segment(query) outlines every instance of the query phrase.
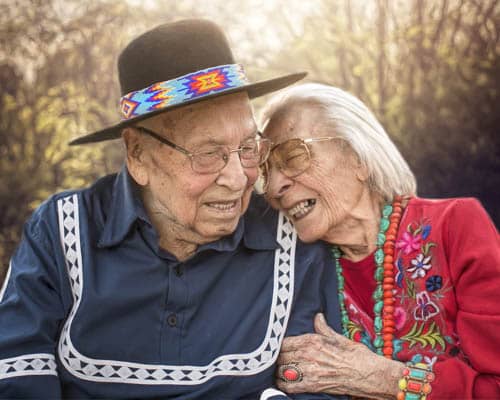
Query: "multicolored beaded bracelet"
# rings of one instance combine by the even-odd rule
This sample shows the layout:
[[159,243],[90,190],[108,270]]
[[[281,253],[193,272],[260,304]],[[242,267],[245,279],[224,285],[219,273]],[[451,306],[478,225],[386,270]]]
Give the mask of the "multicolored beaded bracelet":
[[397,400],[426,400],[427,396],[432,390],[430,383],[434,380],[435,376],[431,369],[427,364],[421,363],[407,363],[407,365],[403,371],[403,377],[398,382],[398,384],[400,391],[397,396]]

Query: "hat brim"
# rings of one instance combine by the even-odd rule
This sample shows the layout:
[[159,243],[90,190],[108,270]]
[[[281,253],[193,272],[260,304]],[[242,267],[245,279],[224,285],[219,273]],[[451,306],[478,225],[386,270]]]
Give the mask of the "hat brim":
[[246,85],[220,92],[213,93],[177,104],[172,106],[168,106],[136,117],[121,121],[111,126],[75,139],[70,142],[69,145],[78,145],[116,139],[121,136],[121,130],[126,127],[134,124],[139,121],[143,120],[164,112],[180,107],[221,96],[237,92],[246,91],[250,99],[256,98],[281,89],[286,87],[304,78],[308,74],[305,72],[300,72],[279,77]]

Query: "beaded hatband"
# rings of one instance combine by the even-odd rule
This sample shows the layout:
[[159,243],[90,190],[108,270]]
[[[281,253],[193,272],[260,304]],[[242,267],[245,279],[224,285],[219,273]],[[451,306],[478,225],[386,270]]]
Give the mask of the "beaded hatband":
[[[395,329],[394,312],[394,270],[393,261],[395,242],[398,228],[401,218],[403,210],[401,196],[396,196],[391,206],[389,203],[383,207],[379,230],[377,237],[377,249],[374,255],[375,264],[376,266],[374,276],[376,283],[376,288],[373,294],[374,303],[374,326],[375,336],[373,342],[376,353],[392,360],[393,350],[393,342]],[[342,268],[340,261],[342,253],[338,246],[334,246],[332,249],[336,270],[338,282],[338,295],[341,312],[342,327],[344,336],[349,337],[348,331],[349,317],[345,303],[344,288],[344,280]]]
[[175,105],[181,104],[187,101],[207,96],[213,93],[218,93],[244,86],[248,84],[248,80],[244,72],[243,67],[239,64],[227,64],[198,71],[170,80],[156,83],[146,88],[131,92],[123,96],[120,101],[120,108],[124,120]]

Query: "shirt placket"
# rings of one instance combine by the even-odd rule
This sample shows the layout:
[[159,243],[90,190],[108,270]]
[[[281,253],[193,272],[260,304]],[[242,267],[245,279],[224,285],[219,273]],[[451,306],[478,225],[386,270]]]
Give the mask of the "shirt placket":
[[184,263],[176,261],[165,261],[168,273],[167,277],[165,290],[166,294],[164,308],[162,315],[160,354],[163,363],[170,363],[174,360],[178,361],[182,359],[181,349],[182,343],[182,330],[187,304],[188,291],[187,282],[185,278],[185,267]]

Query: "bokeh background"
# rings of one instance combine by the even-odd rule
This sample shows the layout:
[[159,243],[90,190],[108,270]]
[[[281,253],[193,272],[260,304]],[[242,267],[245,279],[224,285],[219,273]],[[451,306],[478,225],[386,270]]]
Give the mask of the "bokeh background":
[[[1,0],[0,7],[0,282],[8,264],[8,260],[20,238],[24,222],[36,206],[55,191],[86,186],[99,176],[119,170],[123,156],[121,144],[117,142],[74,148],[67,147],[68,140],[118,121],[119,90],[116,72],[116,59],[120,50],[131,38],[160,23],[187,17],[206,17],[219,23],[228,33],[237,60],[243,64],[253,81],[302,70],[310,71],[307,80],[335,85],[354,93],[370,106],[408,160],[418,179],[419,195],[431,197],[474,196],[481,200],[498,227],[500,219],[500,0],[109,0]],[[257,113],[265,98],[254,102]]]

